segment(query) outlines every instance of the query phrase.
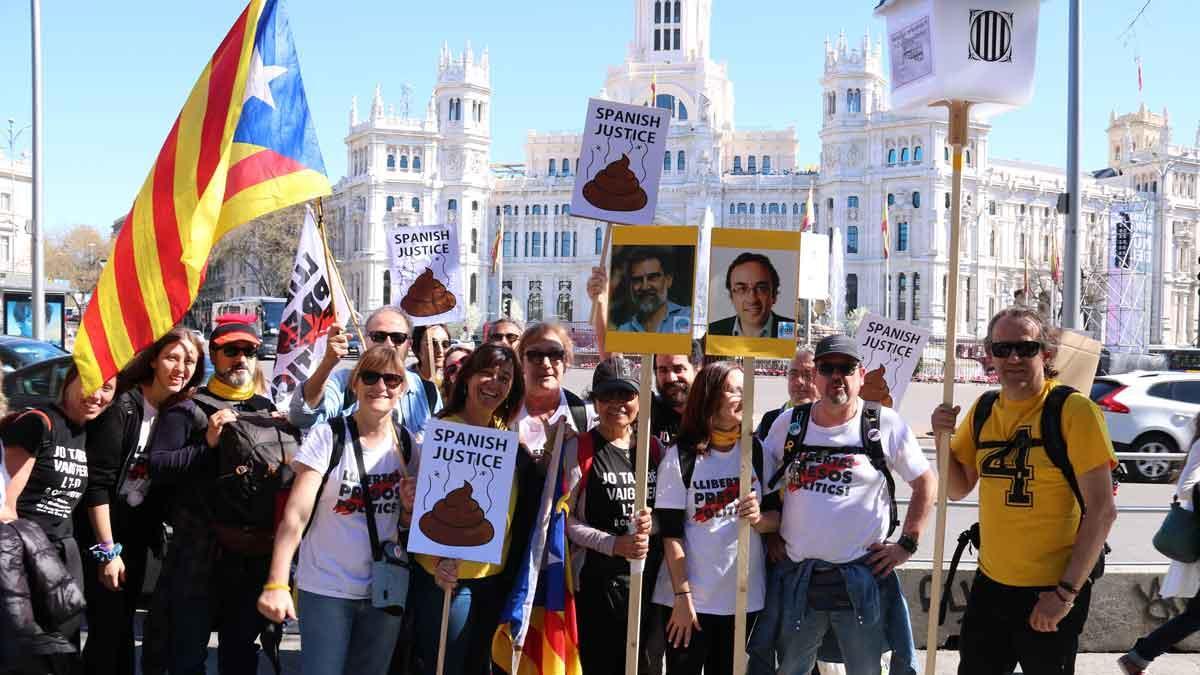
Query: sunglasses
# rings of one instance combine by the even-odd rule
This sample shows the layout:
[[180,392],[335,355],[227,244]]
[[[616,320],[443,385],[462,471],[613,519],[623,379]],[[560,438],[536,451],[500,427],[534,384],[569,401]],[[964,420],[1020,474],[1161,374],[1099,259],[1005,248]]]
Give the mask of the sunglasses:
[[994,357],[1004,359],[1008,358],[1015,352],[1020,358],[1027,359],[1034,357],[1043,350],[1043,346],[1041,342],[1037,341],[1015,341],[1011,342],[995,342],[991,344],[990,349],[991,353]]
[[516,333],[491,333],[488,339],[489,344],[503,341],[511,345],[516,343],[519,339],[520,335]]
[[440,347],[443,352],[449,349],[452,343],[449,339],[440,341],[436,340],[431,340],[430,343],[434,346]]
[[552,363],[564,361],[565,355],[565,350],[558,348],[559,349],[541,350],[527,350],[524,356],[526,361],[533,363],[539,363],[544,359],[549,359]]
[[596,401],[603,404],[625,403],[638,398],[638,392],[618,391],[594,395]]
[[240,355],[244,356],[246,358],[255,358],[257,355],[257,347],[253,346],[242,347],[238,347],[234,345],[226,345],[222,347],[221,351],[224,356],[230,358],[234,358]]
[[858,369],[858,363],[821,363],[816,366],[818,373],[825,377],[831,377],[836,373],[844,377],[849,376]]
[[369,339],[375,343],[382,344],[390,339],[391,343],[398,347],[408,341],[409,337],[407,333],[396,331],[397,332],[373,331],[368,334]]
[[365,370],[360,373],[359,378],[366,386],[373,386],[383,379],[385,386],[389,389],[394,389],[400,386],[404,380],[404,376],[396,373],[382,373],[375,371]]

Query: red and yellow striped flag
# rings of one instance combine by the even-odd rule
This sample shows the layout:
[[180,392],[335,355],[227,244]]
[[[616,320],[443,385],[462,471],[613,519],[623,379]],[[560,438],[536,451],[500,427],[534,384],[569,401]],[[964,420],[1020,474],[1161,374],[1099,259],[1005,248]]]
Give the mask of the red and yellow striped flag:
[[882,251],[884,259],[887,260],[890,256],[890,237],[888,211],[888,201],[886,195],[883,197],[882,208],[881,235],[882,235]]
[[203,281],[210,252],[215,242],[235,227],[270,212],[331,192],[309,112],[288,21],[280,0],[251,0],[213,55],[190,94],[120,230],[77,335],[74,356],[86,391],[93,391],[122,368],[134,355],[171,329],[190,308]]

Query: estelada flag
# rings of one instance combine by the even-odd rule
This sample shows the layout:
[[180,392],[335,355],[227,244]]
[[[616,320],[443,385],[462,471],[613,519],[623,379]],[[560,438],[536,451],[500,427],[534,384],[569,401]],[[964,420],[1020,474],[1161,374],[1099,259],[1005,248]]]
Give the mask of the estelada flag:
[[213,244],[235,227],[273,211],[331,192],[309,111],[288,21],[280,0],[251,0],[213,55],[190,94],[120,230],[83,319],[73,352],[86,391],[93,391],[119,371],[139,351],[170,330],[187,312],[199,291]]

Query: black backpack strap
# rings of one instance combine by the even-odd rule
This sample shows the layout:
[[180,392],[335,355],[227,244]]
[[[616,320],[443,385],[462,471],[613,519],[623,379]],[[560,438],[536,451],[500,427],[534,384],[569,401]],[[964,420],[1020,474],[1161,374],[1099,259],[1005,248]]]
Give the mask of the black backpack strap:
[[678,457],[680,470],[685,491],[690,489],[692,477],[695,469],[696,457],[696,451],[694,447],[685,447],[682,443],[678,447]]
[[980,436],[983,427],[989,417],[994,406],[999,397],[999,390],[990,390],[983,393],[977,401],[974,410],[972,421],[973,441],[976,448],[980,448]]
[[327,482],[332,473],[341,461],[344,451],[346,432],[346,418],[339,416],[328,421],[332,434],[332,444],[329,463],[324,472],[322,480],[318,487],[314,500],[313,507],[302,534],[302,539],[307,535],[317,515],[318,506]]
[[890,517],[887,537],[891,537],[899,525],[895,481],[887,464],[882,445],[882,435],[880,425],[880,410],[874,406],[864,404],[860,421],[861,442],[871,464],[884,478],[888,492]]
[[353,450],[359,475],[359,479],[370,541],[372,558],[375,562],[381,560],[383,554],[376,522],[370,488],[367,479],[368,475],[365,468],[362,446],[356,423],[352,417],[345,417],[346,424],[353,446]]
[[774,491],[780,480],[786,473],[788,468],[803,449],[803,443],[811,416],[812,403],[807,403],[793,408],[789,425],[789,432],[785,446],[784,454],[779,465],[765,486],[768,491]]
[[1066,399],[1077,391],[1068,385],[1058,385],[1049,392],[1043,406],[1041,421],[1041,431],[1044,448],[1050,460],[1063,474],[1080,506],[1081,514],[1086,514],[1086,506],[1072,465],[1069,458],[1067,447],[1061,424]]
[[436,383],[422,378],[421,381],[424,394],[426,399],[427,405],[431,415],[437,412],[435,408],[438,401],[438,395]]
[[980,539],[979,522],[960,533],[955,551],[952,557],[939,605],[939,614],[938,625],[944,625],[949,600],[953,591],[953,583],[961,557],[968,544],[973,545],[976,551],[979,551]]
[[588,419],[586,403],[576,395],[568,390],[564,389],[563,391],[568,404],[571,417],[577,431],[581,432],[588,430]]

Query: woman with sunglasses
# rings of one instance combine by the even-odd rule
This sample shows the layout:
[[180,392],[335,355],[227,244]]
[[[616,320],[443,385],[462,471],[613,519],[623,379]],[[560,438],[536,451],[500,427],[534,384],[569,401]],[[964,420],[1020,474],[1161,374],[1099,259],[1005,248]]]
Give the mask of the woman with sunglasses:
[[[526,452],[519,452],[513,482],[501,564],[486,564],[422,555],[413,556],[419,565],[414,567],[409,610],[419,617],[417,628],[418,651],[423,664],[423,673],[431,674],[436,672],[441,615],[445,593],[452,593],[446,640],[444,673],[483,675],[491,672],[491,643],[505,601],[511,589],[513,568],[509,563],[527,548],[544,478]],[[458,376],[450,401],[439,417],[445,421],[495,429],[505,429],[523,394],[522,380],[517,376],[516,355],[507,346],[484,344],[467,358]]]
[[440,385],[444,377],[445,354],[453,344],[449,338],[449,334],[444,323],[415,327],[412,333],[413,350],[417,360],[415,369],[422,379]]
[[461,369],[464,361],[475,349],[469,345],[457,344],[448,349],[445,356],[443,371],[444,377],[440,387],[440,391],[443,401],[449,401],[457,376]]
[[[342,433],[335,433],[328,423],[314,427],[292,462],[296,476],[276,537],[268,578],[257,603],[260,613],[274,623],[300,618],[302,649],[306,671],[324,674],[381,675],[387,671],[402,624],[402,616],[373,606],[371,596],[373,549],[372,536],[383,545],[399,542],[399,529],[410,525],[415,480],[403,477],[406,464],[402,449],[413,445],[407,430],[395,424],[391,414],[404,382],[405,363],[396,347],[381,344],[366,351],[349,378],[360,406],[342,422]],[[299,607],[294,606],[288,582],[290,565],[298,546],[300,551],[296,579]],[[362,494],[367,485],[374,518],[367,517]],[[334,448],[337,437],[342,439],[343,448]]]
[[88,510],[76,512],[76,526],[82,547],[95,553],[83,557],[89,638],[82,655],[88,672],[98,673],[135,672],[134,616],[143,588],[148,552],[162,556],[163,523],[166,518],[167,494],[156,488],[149,474],[149,450],[159,412],[190,396],[204,379],[203,342],[189,330],[176,327],[138,355],[118,377],[119,395],[102,415],[89,424],[88,449],[89,483],[85,498]]
[[547,431],[558,419],[564,417],[573,432],[580,433],[588,429],[595,417],[594,409],[579,397],[562,386],[563,377],[573,361],[573,342],[564,326],[554,322],[543,322],[531,325],[521,337],[519,350],[525,394],[520,408],[512,420],[512,426],[519,434],[522,443],[535,455],[540,456],[545,448]]
[[734,645],[734,613],[737,590],[737,535],[739,518],[754,526],[749,543],[749,584],[747,603],[750,625],[765,603],[765,573],[763,547],[759,533],[777,526],[778,518],[763,519],[756,495],[761,492],[762,475],[771,473],[762,467],[762,447],[754,440],[751,496],[739,503],[743,373],[731,362],[716,362],[699,371],[689,394],[677,445],[667,449],[660,465],[655,510],[664,539],[664,564],[659,573],[652,601],[663,608],[667,642],[667,674],[732,673],[734,659],[744,652],[744,646]]
[[[594,372],[590,397],[599,415],[597,426],[565,442],[566,465],[573,467],[567,533],[573,545],[572,558],[577,615],[589,619],[579,632],[581,664],[585,673],[624,673],[631,560],[646,561],[643,596],[649,598],[661,559],[661,542],[651,539],[651,509],[634,514],[634,489],[637,439],[636,426],[639,412],[638,381],[631,364],[624,358],[614,356],[601,362]],[[663,638],[658,612],[648,600],[643,607],[638,671],[642,673],[661,673]],[[651,438],[648,504],[653,506],[657,460],[661,452],[656,439]]]

